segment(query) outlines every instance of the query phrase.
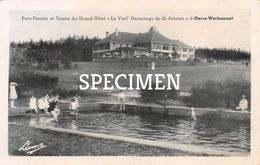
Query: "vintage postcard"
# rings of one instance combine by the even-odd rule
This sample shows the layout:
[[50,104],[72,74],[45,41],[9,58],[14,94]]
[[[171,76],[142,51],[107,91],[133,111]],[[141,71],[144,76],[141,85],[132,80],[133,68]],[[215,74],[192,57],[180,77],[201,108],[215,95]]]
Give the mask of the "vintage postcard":
[[149,157],[152,164],[171,164],[174,159],[176,163],[203,164],[212,160],[219,164],[259,164],[260,153],[259,137],[259,113],[256,108],[255,84],[259,81],[257,77],[257,65],[256,30],[258,10],[254,9],[253,4],[259,5],[259,1],[242,2],[236,7],[225,7],[225,2],[206,3],[201,6],[188,7],[180,3],[180,8],[170,6],[179,3],[169,1],[169,6],[158,2],[150,5],[146,2],[129,1],[129,5],[121,1],[110,3],[104,1],[96,2],[66,2],[59,6],[62,1],[45,3],[34,2],[30,8],[24,4],[12,5],[16,2],[3,2],[6,26],[5,30],[7,38],[3,42],[3,61],[7,61],[1,71],[3,75],[4,102],[2,108],[5,112],[6,138],[7,136],[5,162],[21,158],[29,163],[37,156],[44,160],[49,156],[60,158],[60,156],[81,156],[82,160],[87,159],[94,164],[93,158],[105,162],[107,158],[122,164],[132,159],[141,164],[146,163],[145,158]]

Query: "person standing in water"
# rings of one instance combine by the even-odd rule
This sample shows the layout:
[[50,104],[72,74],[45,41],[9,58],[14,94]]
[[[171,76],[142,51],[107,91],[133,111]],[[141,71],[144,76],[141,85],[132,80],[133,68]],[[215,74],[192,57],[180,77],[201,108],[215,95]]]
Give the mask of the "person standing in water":
[[49,100],[49,105],[48,112],[52,114],[53,116],[53,118],[47,120],[47,124],[48,123],[52,121],[54,121],[58,122],[58,115],[60,114],[60,110],[58,106],[57,105],[58,101],[60,103],[70,103],[66,101],[63,101],[59,100],[59,96],[57,93],[54,98],[54,96],[52,96]]
[[192,120],[196,121],[197,119],[195,111],[193,107],[191,107],[191,116]]
[[125,110],[125,95],[121,89],[120,92],[118,96],[118,101],[120,104],[120,111],[123,113]]
[[10,88],[10,93],[9,97],[10,101],[10,108],[16,108],[14,105],[16,99],[18,98],[16,90],[16,87],[18,84],[14,82],[11,82],[9,86]]
[[77,103],[75,98],[73,97],[71,102],[70,103],[70,114],[74,114],[77,115]]
[[76,103],[76,107],[75,114],[77,115],[78,114],[79,102],[80,96],[78,96],[77,94],[72,98],[74,98]]

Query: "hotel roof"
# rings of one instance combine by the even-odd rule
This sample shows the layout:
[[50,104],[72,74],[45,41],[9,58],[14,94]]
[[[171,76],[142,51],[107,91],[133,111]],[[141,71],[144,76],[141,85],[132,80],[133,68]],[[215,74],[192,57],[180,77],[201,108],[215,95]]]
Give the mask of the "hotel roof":
[[101,40],[96,43],[95,44],[95,45],[99,44],[108,43],[134,43],[138,34],[126,32],[118,32],[118,34],[117,36],[115,31],[114,33],[113,33],[109,35],[105,38]]
[[131,43],[135,44],[152,43],[159,43],[168,44],[179,45],[182,47],[188,48],[192,48],[192,47],[178,40],[172,40],[160,34],[156,27],[152,26],[147,33],[141,33],[135,34],[137,33],[122,32],[118,32],[118,35],[116,35],[116,32],[113,33],[101,40],[94,44],[96,45],[108,43]]

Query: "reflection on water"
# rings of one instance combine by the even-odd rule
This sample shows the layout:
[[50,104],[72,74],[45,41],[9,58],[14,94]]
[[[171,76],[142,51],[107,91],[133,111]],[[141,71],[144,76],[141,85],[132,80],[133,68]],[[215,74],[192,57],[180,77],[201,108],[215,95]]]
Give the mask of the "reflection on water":
[[78,127],[77,126],[76,120],[72,120],[71,123],[70,129],[75,129],[75,131]]
[[[84,131],[99,133],[106,133],[106,134],[123,136],[170,142],[172,141],[181,143],[198,145],[201,146],[209,146],[218,149],[229,151],[240,152],[245,153],[250,151],[250,124],[248,123],[227,122],[223,121],[201,120],[193,121],[189,119],[185,118],[154,115],[150,116],[136,115],[132,115],[128,114],[123,118],[120,113],[92,113],[90,114],[81,114],[77,116],[73,116],[68,114],[63,114],[61,115],[59,124],[53,124],[53,126]],[[31,123],[44,124],[46,118],[39,117],[37,118],[31,119]]]

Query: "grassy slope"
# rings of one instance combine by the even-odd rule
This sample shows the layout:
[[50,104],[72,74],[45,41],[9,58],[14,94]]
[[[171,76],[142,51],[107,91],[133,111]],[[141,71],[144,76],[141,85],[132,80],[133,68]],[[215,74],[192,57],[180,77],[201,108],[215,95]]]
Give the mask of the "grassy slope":
[[[131,74],[139,73],[143,75],[150,73],[166,73],[173,74],[180,73],[181,75],[180,81],[181,87],[180,87],[182,91],[189,91],[192,86],[199,84],[208,80],[216,80],[223,81],[227,79],[238,80],[250,80],[250,68],[246,68],[244,65],[238,64],[229,65],[227,64],[205,65],[185,66],[182,65],[178,66],[172,65],[174,66],[158,66],[155,71],[151,71],[146,68],[148,67],[140,66],[140,64],[128,63],[97,63],[91,62],[93,63],[79,63],[79,68],[75,69],[63,70],[57,70],[46,72],[49,74],[59,77],[59,85],[64,88],[77,88],[79,84],[78,78],[81,73],[91,74],[92,73],[102,74],[107,73],[111,73],[115,76],[119,74],[126,73],[124,74],[133,73]],[[125,80],[119,83],[123,83],[128,84]]]

